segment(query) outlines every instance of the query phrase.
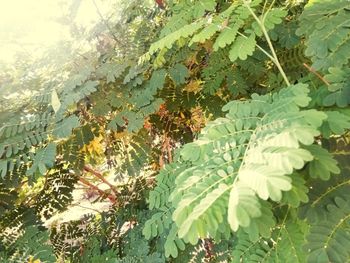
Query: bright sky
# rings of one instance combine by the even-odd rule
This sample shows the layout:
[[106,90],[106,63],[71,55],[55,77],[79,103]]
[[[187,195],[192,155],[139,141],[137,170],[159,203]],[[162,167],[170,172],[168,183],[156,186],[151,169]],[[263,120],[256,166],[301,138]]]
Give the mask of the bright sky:
[[[60,40],[69,39],[69,31],[67,27],[54,20],[59,17],[64,13],[65,3],[73,4],[73,0],[0,0],[0,60],[10,63],[15,53],[19,51],[32,53],[32,55],[39,54],[46,48],[56,43]],[[88,26],[96,22],[99,18],[92,0],[82,0],[77,17],[77,22],[82,25]],[[107,1],[95,0],[103,13],[103,4]]]

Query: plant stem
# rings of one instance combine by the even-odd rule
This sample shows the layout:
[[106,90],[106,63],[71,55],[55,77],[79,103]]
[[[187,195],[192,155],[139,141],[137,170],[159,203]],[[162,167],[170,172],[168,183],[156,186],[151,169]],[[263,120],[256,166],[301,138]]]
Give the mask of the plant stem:
[[331,84],[322,76],[314,69],[306,63],[303,63],[303,65],[307,70],[315,75],[324,83],[328,86]]
[[[268,57],[275,63],[275,58],[270,54],[263,48],[259,45],[257,44],[256,43],[256,47],[259,49]],[[249,38],[248,37],[240,32],[237,32],[237,34],[245,38]]]
[[[262,31],[264,35],[269,47],[272,54],[273,59],[274,57],[273,61],[277,67],[281,74],[287,86],[290,86],[290,83],[279,61],[277,55],[273,46],[271,40],[265,27],[263,22],[258,18],[247,2],[244,2],[244,4],[249,11],[252,15],[258,24]],[[265,14],[265,18],[268,12],[268,10]]]
[[117,43],[122,47],[125,45],[117,38],[113,32],[113,30],[108,23],[108,22],[103,16],[95,0],[92,0],[92,2],[94,5],[97,13],[104,24],[110,33],[112,37],[115,41]]
[[108,194],[107,194],[102,190],[96,186],[91,183],[87,180],[82,177],[80,177],[79,179],[79,183],[80,182],[85,185],[90,187],[92,189],[98,192],[101,197],[107,196],[107,197],[114,205],[116,202],[116,197],[114,195]]
[[101,173],[97,171],[86,165],[84,167],[84,171],[88,172],[92,174],[98,178],[104,183],[109,186],[112,191],[116,194],[117,194],[117,193],[113,185],[107,181]]
[[[265,22],[265,20],[269,11],[271,10],[276,0],[273,0],[265,14],[263,11],[264,16],[263,14],[263,18],[262,21]],[[266,2],[265,3],[266,5]]]

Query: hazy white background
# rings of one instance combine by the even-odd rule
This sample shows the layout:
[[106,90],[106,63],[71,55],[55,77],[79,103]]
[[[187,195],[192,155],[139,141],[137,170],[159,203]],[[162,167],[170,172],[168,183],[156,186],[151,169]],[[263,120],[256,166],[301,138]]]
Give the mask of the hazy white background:
[[[60,40],[70,39],[69,27],[59,23],[57,19],[63,16],[67,13],[67,9],[75,0],[0,0],[0,61],[7,63],[12,63],[15,52],[22,52],[29,53],[33,56],[38,56],[47,48],[55,44]],[[74,22],[87,28],[93,25],[100,19],[92,0],[81,0],[80,6],[76,18]],[[106,13],[111,6],[111,1],[107,1],[95,0],[101,12]]]

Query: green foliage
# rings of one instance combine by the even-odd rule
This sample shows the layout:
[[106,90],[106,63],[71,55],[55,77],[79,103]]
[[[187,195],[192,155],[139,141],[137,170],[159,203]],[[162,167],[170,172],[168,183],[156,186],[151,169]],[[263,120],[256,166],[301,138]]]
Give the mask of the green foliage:
[[[8,97],[11,86],[27,87],[33,97],[20,96],[19,102],[5,102],[0,108],[0,260],[6,262],[25,262],[39,259],[43,262],[322,262],[348,262],[350,257],[349,208],[349,131],[350,125],[349,102],[350,81],[349,76],[349,4],[347,0],[281,1],[244,0],[230,1],[164,1],[165,12],[151,1],[132,0],[118,5],[119,17],[115,17],[115,8],[110,9],[111,14],[87,34],[93,48],[88,52],[70,49],[71,54],[80,54],[58,69],[45,60],[36,72],[30,72],[33,83],[13,73],[13,81],[5,85],[3,99]],[[60,213],[74,211],[76,190],[85,193],[77,202],[103,203],[110,208],[103,210],[90,209],[80,218],[59,220]]]
[[116,256],[116,255],[115,251],[111,250],[109,250],[105,253],[101,253],[100,248],[100,241],[95,238],[93,238],[87,242],[84,252],[81,257],[80,263],[81,262],[90,262],[94,263],[105,262],[111,262],[109,263],[115,262],[119,262]]
[[[265,16],[263,16],[264,27],[265,25],[266,30],[270,30],[274,29],[275,26],[281,23],[282,23],[283,19],[287,14],[287,11],[281,8],[275,8],[270,10]],[[258,32],[259,29],[258,28],[256,32]],[[258,33],[257,33],[258,35],[260,34]]]
[[37,196],[36,200],[37,204],[37,209],[45,218],[49,218],[56,213],[60,211],[64,211],[67,205],[71,203],[73,199],[72,194],[75,184],[78,178],[68,170],[63,167],[57,167],[56,170],[51,170],[48,174],[43,188]]
[[47,172],[47,168],[49,168],[53,167],[55,161],[56,153],[56,146],[54,143],[50,143],[44,148],[38,150],[33,160],[32,166],[27,171],[27,175],[32,175],[37,172],[38,169],[41,175],[45,174]]
[[311,145],[307,147],[308,151],[314,156],[313,160],[309,163],[309,175],[314,178],[320,177],[318,178],[325,180],[329,180],[330,178],[331,173],[335,174],[339,174],[340,170],[337,165],[337,161],[333,159],[333,157],[328,151],[317,145]]
[[334,66],[338,66],[340,67],[348,63],[349,58],[348,51],[347,53],[350,44],[349,39],[349,12],[350,4],[347,0],[333,1],[326,0],[328,1],[317,0],[307,5],[304,12],[300,17],[301,25],[297,32],[300,35],[305,34],[307,37],[306,48],[306,55],[311,57],[314,69],[321,69],[325,71],[329,68]]
[[42,262],[55,262],[56,258],[51,247],[48,242],[48,234],[45,232],[41,232],[36,226],[31,226],[26,228],[23,233],[11,246],[6,249],[6,253],[0,255],[0,259],[4,262],[27,262],[31,260],[39,260]]
[[[250,223],[250,219],[261,216],[260,205],[257,196],[264,200],[270,198],[275,201],[281,201],[282,191],[287,191],[291,189],[291,179],[285,175],[289,174],[295,169],[301,169],[307,161],[311,161],[313,157],[307,149],[302,149],[300,143],[307,145],[312,144],[316,135],[320,134],[317,130],[326,116],[320,112],[307,110],[301,111],[299,107],[305,107],[310,99],[307,95],[307,88],[303,85],[296,85],[283,90],[273,96],[261,96],[253,95],[253,101],[232,102],[223,107],[228,113],[225,118],[218,119],[212,123],[208,124],[196,142],[186,145],[181,153],[183,159],[192,163],[191,167],[183,172],[176,180],[176,186],[171,199],[175,208],[174,219],[180,229],[178,234],[194,244],[198,235],[216,237],[219,226],[228,222],[233,230],[237,230],[239,226],[248,227]],[[227,214],[228,220],[224,219]]]
[[309,252],[309,262],[323,262],[327,261],[340,262],[348,260],[350,255],[348,251],[341,248],[350,246],[350,240],[348,227],[350,215],[350,209],[347,201],[339,197],[334,199],[333,203],[328,204],[326,208],[328,214],[326,220],[322,220],[316,223],[310,228],[310,232],[308,236],[308,243],[306,247]]
[[182,84],[186,82],[186,79],[188,76],[189,75],[188,70],[185,66],[180,64],[176,64],[174,67],[169,70],[170,77],[172,78],[176,85]]
[[239,36],[234,43],[231,48],[229,55],[230,60],[233,62],[238,58],[242,60],[246,60],[248,56],[250,56],[254,53],[256,43],[254,34],[252,34],[248,37]]
[[107,149],[106,148],[107,153],[106,155],[109,165],[116,168],[116,172],[120,173],[121,176],[125,175],[134,176],[138,176],[144,169],[146,164],[150,162],[152,158],[151,153],[152,142],[150,137],[145,130],[140,130],[138,134],[131,135],[120,138],[110,138],[111,142]]
[[215,94],[218,90],[225,79],[232,75],[232,64],[228,57],[226,56],[226,52],[219,51],[211,55],[208,61],[208,66],[202,70],[202,76],[205,82],[203,88],[203,92],[210,94]]
[[323,103],[326,106],[331,106],[336,105],[339,107],[345,107],[350,104],[349,103],[349,94],[350,90],[349,79],[348,75],[349,71],[348,69],[341,69],[337,67],[330,67],[328,70],[329,74],[328,74],[324,77],[331,83],[328,87],[330,94],[324,98]]
[[150,194],[148,200],[150,209],[158,211],[146,222],[143,230],[143,234],[147,240],[159,236],[165,235],[166,239],[164,245],[165,256],[167,257],[171,256],[175,258],[179,255],[179,250],[184,250],[185,246],[184,242],[178,237],[177,233],[178,229],[174,223],[173,223],[171,218],[173,210],[169,208],[170,204],[169,204],[168,200],[170,193],[174,186],[174,182],[176,175],[180,173],[184,168],[179,168],[175,169],[175,167],[169,165],[162,169],[162,170],[157,177],[157,185]]
[[302,226],[294,222],[284,222],[272,229],[272,239],[264,239],[262,238],[254,242],[249,239],[248,235],[242,232],[238,233],[237,240],[237,244],[233,253],[234,262],[256,262],[276,262],[280,261],[287,262],[305,262],[305,257],[302,246],[300,246],[304,241],[304,234],[302,231]]
[[53,134],[56,138],[65,138],[70,136],[73,129],[79,126],[79,118],[76,116],[69,116],[71,117],[64,118],[61,122],[57,123],[54,131]]
[[[308,240],[308,228],[313,221],[303,222],[295,213],[302,204],[312,202],[308,196],[309,189],[307,185],[316,177],[326,181],[330,179],[332,174],[341,173],[338,164],[331,153],[319,145],[317,137],[329,138],[337,134],[344,134],[348,128],[349,118],[340,112],[324,111],[312,108],[313,95],[304,84],[299,84],[283,89],[278,88],[274,94],[259,95],[253,94],[251,100],[243,99],[230,102],[223,109],[228,112],[225,117],[208,123],[195,142],[185,145],[180,152],[181,158],[180,167],[187,163],[183,171],[176,176],[174,188],[168,200],[169,187],[163,183],[164,179],[163,170],[159,175],[160,180],[155,189],[150,194],[150,208],[154,208],[156,204],[166,204],[170,201],[174,210],[172,218],[178,227],[178,237],[195,246],[200,238],[208,237],[219,239],[229,236],[230,228],[234,231],[238,231],[237,244],[233,257],[238,262],[279,262],[305,262],[308,256],[311,263],[314,259],[302,247],[312,246],[312,253],[318,253]],[[275,33],[276,25],[283,23],[287,13],[283,8],[270,8],[269,11],[257,17],[257,21],[241,23],[235,21],[226,28],[220,29],[222,21],[214,15],[211,23],[191,39],[190,45],[196,42],[205,44],[219,33],[213,46],[214,53],[209,53],[209,64],[203,70],[206,80],[204,92],[214,94],[226,83],[225,68],[237,66],[225,62],[228,56],[233,63],[238,59],[247,60],[249,56],[257,56],[256,46],[260,49],[264,47],[258,37],[263,37],[263,30]],[[157,212],[145,231],[147,237],[161,236],[164,232],[163,227],[171,224],[168,216],[164,217],[165,212]],[[243,20],[250,15],[249,8],[245,2],[241,7],[238,3],[233,9],[239,10]],[[326,76],[327,81],[343,83],[334,87],[333,91],[342,90],[346,76],[345,78]],[[292,48],[297,44],[296,40],[280,40],[284,47]],[[348,259],[345,251],[339,258],[329,258],[329,261],[341,262]],[[291,56],[301,56],[300,65],[308,60],[299,52],[300,48],[296,47],[297,52]],[[283,210],[274,209],[269,202],[281,203]],[[307,36],[319,37],[315,30],[320,28],[316,26],[314,30],[310,31]],[[312,7],[307,7],[300,21],[307,17]],[[245,27],[245,34],[241,33],[236,37],[241,27]],[[258,2],[251,4],[250,8],[255,11]],[[338,106],[346,107],[347,103],[337,103]],[[229,49],[220,51],[232,43]],[[338,95],[340,100],[348,97]],[[336,253],[336,248],[327,254]],[[293,39],[298,39],[293,31]],[[161,226],[159,234],[156,226]],[[275,88],[277,83],[270,82]],[[322,9],[322,4],[315,8]],[[241,68],[234,70],[244,70],[240,63]],[[329,102],[327,106],[336,104]],[[311,56],[307,49],[306,55]],[[254,32],[248,30],[250,26]],[[316,246],[322,248],[324,244]]]

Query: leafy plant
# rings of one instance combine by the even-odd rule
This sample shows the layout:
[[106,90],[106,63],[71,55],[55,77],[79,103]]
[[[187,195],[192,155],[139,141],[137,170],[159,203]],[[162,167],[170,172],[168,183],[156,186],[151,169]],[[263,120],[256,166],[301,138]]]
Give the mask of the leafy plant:
[[[71,57],[58,70],[52,57],[38,63],[32,82],[25,78],[16,79],[16,72],[7,71],[14,76],[4,90],[5,99],[10,86],[28,87],[31,97],[22,96],[10,107],[0,107],[0,259],[5,262],[56,262],[346,262],[350,260],[349,205],[349,133],[350,123],[349,100],[349,17],[350,3],[346,0],[333,1],[265,0],[144,1],[135,0],[119,4],[119,17],[114,10],[91,31],[91,51],[69,50],[78,57]],[[102,209],[84,208],[82,217],[71,219],[64,217],[83,203],[104,205]],[[67,19],[73,21],[77,1]],[[24,63],[18,70],[29,71]],[[44,68],[39,65],[52,65]]]

